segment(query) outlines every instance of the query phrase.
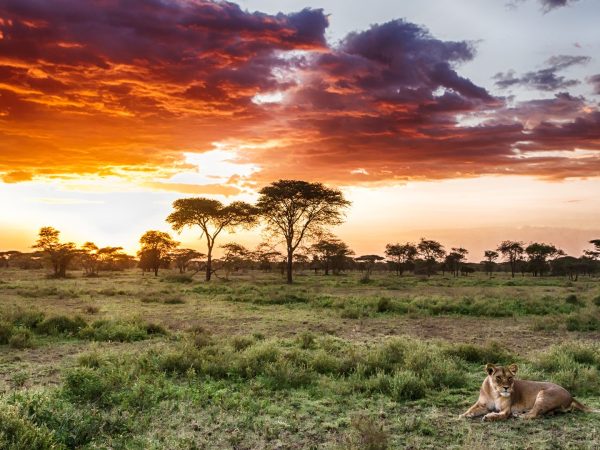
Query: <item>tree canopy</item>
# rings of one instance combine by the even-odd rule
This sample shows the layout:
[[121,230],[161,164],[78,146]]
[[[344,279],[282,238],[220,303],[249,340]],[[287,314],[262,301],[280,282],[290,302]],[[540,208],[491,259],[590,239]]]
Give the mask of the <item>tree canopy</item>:
[[245,202],[237,201],[226,206],[217,200],[200,197],[194,198],[177,199],[173,204],[174,211],[167,217],[167,221],[175,231],[179,232],[186,227],[198,226],[206,240],[207,249],[206,274],[206,281],[210,281],[213,272],[212,265],[212,252],[218,235],[225,229],[232,231],[237,227],[242,226],[249,227],[257,222],[257,211],[255,207]]
[[298,180],[279,180],[261,189],[257,205],[261,215],[265,222],[267,231],[274,236],[281,237],[285,243],[287,254],[286,267],[288,284],[292,282],[293,255],[297,248],[305,239],[314,237],[323,232],[324,226],[341,224],[343,220],[343,210],[351,204],[345,199],[341,191],[327,187],[321,183],[314,183]]

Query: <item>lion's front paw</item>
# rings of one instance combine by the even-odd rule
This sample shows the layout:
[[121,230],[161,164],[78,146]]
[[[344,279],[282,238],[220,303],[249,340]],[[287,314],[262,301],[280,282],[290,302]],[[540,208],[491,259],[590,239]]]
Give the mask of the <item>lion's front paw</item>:
[[496,413],[489,413],[483,416],[482,421],[486,422],[493,421],[497,420],[498,416]]
[[463,413],[458,416],[459,419],[470,419],[474,417],[474,415],[473,414]]

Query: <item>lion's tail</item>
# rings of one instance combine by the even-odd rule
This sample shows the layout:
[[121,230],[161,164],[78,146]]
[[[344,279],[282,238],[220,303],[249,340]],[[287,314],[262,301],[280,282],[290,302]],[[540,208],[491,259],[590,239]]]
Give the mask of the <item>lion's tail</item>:
[[572,410],[577,410],[590,413],[600,413],[600,410],[595,410],[588,407],[584,405],[578,401],[574,399],[573,399],[571,404],[570,406]]

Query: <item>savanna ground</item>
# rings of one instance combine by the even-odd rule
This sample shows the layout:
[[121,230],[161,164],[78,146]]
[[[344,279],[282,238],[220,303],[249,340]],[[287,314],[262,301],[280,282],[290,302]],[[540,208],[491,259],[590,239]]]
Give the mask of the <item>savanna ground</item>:
[[361,282],[359,273],[339,276],[297,274],[295,286],[286,286],[278,274],[248,273],[208,283],[163,270],[157,278],[134,271],[105,274],[95,278],[46,279],[43,271],[0,270],[0,448],[29,449],[64,448],[167,449],[220,448],[253,449],[323,448],[328,449],[439,448],[600,448],[600,414],[570,413],[528,422],[515,419],[494,423],[456,419],[476,398],[485,362],[518,363],[520,377],[559,382],[590,407],[600,408],[600,279],[588,277],[572,283],[563,278],[512,278],[500,273],[490,280],[482,274],[458,278],[435,276],[428,278],[375,274],[369,283]]

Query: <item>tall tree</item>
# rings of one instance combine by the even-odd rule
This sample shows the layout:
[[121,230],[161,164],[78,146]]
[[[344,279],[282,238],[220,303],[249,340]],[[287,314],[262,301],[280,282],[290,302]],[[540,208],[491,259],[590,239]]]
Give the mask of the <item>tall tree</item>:
[[58,278],[62,278],[66,277],[66,271],[70,262],[78,253],[75,244],[71,242],[67,243],[60,243],[59,238],[60,232],[52,227],[44,227],[40,229],[38,240],[32,247],[41,250],[46,254],[53,268],[54,276]]
[[153,270],[156,277],[157,277],[159,269],[169,254],[178,244],[178,242],[174,241],[168,233],[154,230],[151,230],[144,233],[140,239],[141,248],[138,253],[142,267]]
[[397,244],[387,244],[386,247],[385,254],[395,268],[397,275],[401,276],[411,263],[412,264],[418,253],[417,245],[408,242],[404,244],[395,243]]
[[283,237],[286,247],[286,261],[287,283],[292,283],[293,255],[300,244],[306,239],[317,235],[323,232],[325,226],[340,224],[343,218],[343,209],[349,206],[350,202],[345,199],[341,191],[329,188],[320,183],[311,183],[299,180],[280,180],[261,189],[257,205],[269,231],[275,236]]
[[448,268],[452,271],[454,276],[458,277],[462,262],[465,260],[467,253],[468,255],[468,250],[462,248],[451,248],[451,252],[446,256],[446,261],[448,265]]
[[484,252],[485,262],[484,266],[486,271],[489,275],[490,279],[492,277],[492,273],[494,268],[495,262],[499,257],[499,253],[497,251],[491,250],[487,250],[485,251]]
[[323,269],[325,275],[328,275],[331,269],[337,276],[344,268],[344,264],[349,256],[354,254],[347,244],[332,235],[324,237],[310,247],[310,250],[313,255],[314,259]]
[[438,260],[442,259],[446,253],[442,244],[434,240],[427,240],[422,237],[417,247],[419,253],[425,262],[428,277],[431,276]]
[[210,281],[212,273],[212,253],[217,237],[224,229],[232,231],[237,227],[243,226],[248,227],[256,223],[257,217],[257,211],[252,205],[239,201],[226,206],[217,200],[205,198],[186,198],[177,200],[173,204],[174,211],[167,218],[173,229],[179,232],[187,226],[191,227],[196,226],[200,227],[201,235],[205,237],[207,246],[206,281]]
[[505,240],[498,246],[497,251],[501,253],[505,259],[509,263],[511,270],[511,276],[514,278],[518,263],[521,259],[524,252],[523,243],[518,241]]
[[534,277],[539,275],[542,276],[548,270],[548,260],[554,257],[564,255],[564,252],[551,244],[540,243],[532,243],[526,247],[525,251],[528,256],[529,263],[529,267]]

